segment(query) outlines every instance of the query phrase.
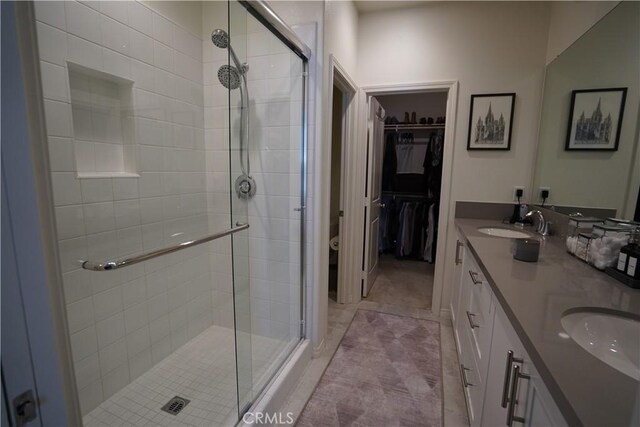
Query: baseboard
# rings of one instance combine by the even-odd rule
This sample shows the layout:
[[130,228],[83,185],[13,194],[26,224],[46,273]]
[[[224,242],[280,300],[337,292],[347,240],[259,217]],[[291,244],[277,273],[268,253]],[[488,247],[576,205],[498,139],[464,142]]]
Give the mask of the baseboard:
[[313,349],[312,356],[314,358],[315,358],[319,356],[323,353],[326,348],[326,337],[322,339],[322,340],[317,347]]
[[451,309],[445,308],[440,310],[440,316],[441,320],[448,323],[448,324],[452,324],[452,313]]

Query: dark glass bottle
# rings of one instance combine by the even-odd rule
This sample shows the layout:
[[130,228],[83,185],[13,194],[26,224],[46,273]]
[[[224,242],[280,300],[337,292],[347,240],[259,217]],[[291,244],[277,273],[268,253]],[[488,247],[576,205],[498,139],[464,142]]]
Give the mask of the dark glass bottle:
[[621,272],[626,274],[628,268],[630,256],[634,249],[638,247],[636,238],[633,233],[628,244],[621,248],[618,258],[618,263],[617,261],[616,269]]
[[640,279],[640,247],[638,244],[638,234],[634,234],[632,238],[632,244],[633,246],[628,254],[628,258],[626,270],[626,275],[632,278],[636,279]]

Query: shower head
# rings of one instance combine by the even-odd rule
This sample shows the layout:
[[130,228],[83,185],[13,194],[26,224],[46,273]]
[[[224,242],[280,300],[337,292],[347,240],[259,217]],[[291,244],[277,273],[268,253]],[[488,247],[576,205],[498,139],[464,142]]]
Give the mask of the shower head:
[[[228,49],[231,57],[236,67],[235,68],[239,75],[243,75],[247,72],[249,67],[246,63],[241,63],[236,54],[233,48],[230,43],[229,34],[225,31],[221,29],[215,29],[211,35],[211,39],[214,45],[219,48],[224,49]],[[220,77],[220,71],[219,74]]]
[[213,44],[219,48],[224,49],[228,48],[229,44],[229,37],[226,31],[225,31],[221,29],[217,29],[212,32],[211,37]]
[[233,66],[228,65],[224,65],[219,68],[218,73],[218,78],[220,82],[225,88],[233,90],[238,88],[241,82],[240,78],[240,74],[237,68]]

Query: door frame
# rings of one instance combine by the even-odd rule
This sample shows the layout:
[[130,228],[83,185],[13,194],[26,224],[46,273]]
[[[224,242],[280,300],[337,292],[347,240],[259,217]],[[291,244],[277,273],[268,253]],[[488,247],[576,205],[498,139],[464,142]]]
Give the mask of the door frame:
[[[454,227],[450,220],[450,214],[454,208],[454,202],[452,198],[452,182],[454,147],[456,123],[458,88],[458,80],[446,80],[433,82],[365,86],[360,89],[358,99],[359,105],[368,106],[369,98],[373,96],[421,93],[436,91],[447,91],[448,95],[447,99],[445,133],[445,143],[443,151],[443,167],[441,189],[441,199],[446,203],[440,203],[439,213],[438,234],[439,238],[437,243],[432,304],[432,312],[437,315],[446,317],[450,315],[448,307],[442,308],[442,298],[444,286],[445,268],[449,232]],[[363,172],[358,175],[353,189],[353,200],[358,200],[361,207],[360,219],[364,216],[366,178],[364,173],[367,159],[363,156],[359,156],[358,165],[354,170]],[[365,225],[363,221],[349,229],[349,239],[362,243],[353,248],[360,265],[364,255]],[[367,108],[360,108],[358,123],[358,137],[356,141],[356,152],[366,152],[367,136]],[[358,274],[353,276],[351,282],[352,292],[360,293],[363,270],[359,268]],[[361,301],[360,297],[353,302]]]
[[[352,227],[353,222],[357,220],[354,214],[356,206],[351,195],[351,189],[354,181],[357,177],[352,167],[357,161],[357,153],[352,149],[357,136],[357,129],[355,125],[357,116],[357,101],[358,87],[334,56],[330,55],[329,59],[330,65],[330,75],[329,79],[331,94],[327,104],[332,106],[333,100],[333,85],[339,88],[343,94],[343,101],[342,110],[344,115],[342,130],[341,195],[340,205],[344,213],[339,225],[340,245],[338,256],[338,280],[337,303],[349,303],[354,297],[350,294],[351,288],[347,284],[357,261],[354,255],[353,247],[356,242],[351,239],[346,231]],[[327,130],[332,128],[332,118],[329,114]]]
[[[35,26],[34,8],[31,2],[2,2],[3,88],[11,88],[3,99],[11,103],[12,108],[2,108],[3,118],[13,125],[2,128],[2,174],[5,203],[2,210],[9,215],[2,220],[10,231],[2,236],[3,244],[11,244],[15,263],[3,267],[11,268],[15,274],[12,283],[3,285],[17,290],[9,300],[2,302],[16,305],[26,329],[26,347],[21,350],[29,353],[36,396],[39,402],[38,421],[41,425],[81,425],[81,416],[71,354],[70,338],[68,333],[56,233],[44,116],[44,109]],[[3,352],[2,364],[3,372],[15,367]],[[3,390],[8,403],[22,390]]]
[[[323,134],[319,152],[320,167],[322,171],[331,171],[331,131],[332,125],[333,85],[337,86],[343,94],[342,158],[341,173],[341,204],[344,214],[339,224],[340,244],[338,258],[339,268],[337,298],[339,303],[348,303],[353,301],[352,287],[346,285],[356,272],[357,258],[353,248],[355,243],[352,234],[347,232],[357,220],[353,214],[359,205],[355,201],[352,193],[358,181],[358,172],[355,168],[358,164],[357,152],[358,86],[333,54],[330,53],[327,70],[328,75],[325,90],[326,97],[323,128],[327,130]],[[320,354],[325,346],[328,310],[328,280],[329,258],[330,197],[331,185],[329,173],[315,172],[320,182],[320,196],[314,203],[321,205],[316,209],[319,214],[317,238],[318,280],[318,285],[314,287],[312,316],[315,334],[319,339],[314,349],[314,355]]]

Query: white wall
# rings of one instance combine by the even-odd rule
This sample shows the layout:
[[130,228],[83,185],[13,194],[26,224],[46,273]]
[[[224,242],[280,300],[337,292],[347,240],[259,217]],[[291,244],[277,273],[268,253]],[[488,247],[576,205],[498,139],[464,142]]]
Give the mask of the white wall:
[[[446,2],[442,3],[429,3],[417,8],[361,14],[359,19],[357,80],[361,86],[459,80],[459,95],[455,139],[445,143],[454,144],[452,190],[450,203],[454,206],[456,200],[511,202],[513,185],[526,185],[531,181],[537,136],[537,127],[545,65],[549,16],[549,3],[466,2]],[[492,152],[466,151],[469,120],[470,94],[495,93],[512,92],[517,93],[510,151]],[[453,218],[449,218],[446,265],[453,265],[452,259],[455,243]],[[448,307],[450,274],[450,270],[445,273],[442,307]]]
[[599,20],[604,16],[620,2],[617,1],[557,1],[551,3],[551,8],[549,34],[547,47],[546,64],[550,63],[567,48],[578,39]]
[[359,16],[353,1],[327,0],[325,7],[325,61],[327,64],[329,54],[333,54],[334,56],[352,78],[356,79],[358,52],[358,22]]

